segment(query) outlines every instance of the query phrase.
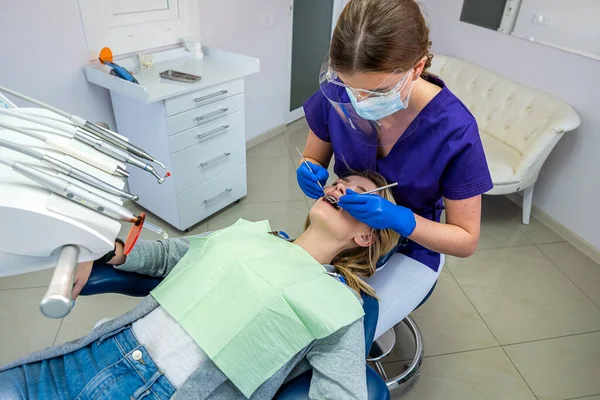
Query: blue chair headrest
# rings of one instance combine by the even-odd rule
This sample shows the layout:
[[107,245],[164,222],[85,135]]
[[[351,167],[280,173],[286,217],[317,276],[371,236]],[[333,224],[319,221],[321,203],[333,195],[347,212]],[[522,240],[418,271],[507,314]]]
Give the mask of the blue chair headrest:
[[381,256],[376,265],[376,269],[378,270],[384,266],[398,250],[399,247],[403,245],[407,242],[406,238],[400,238],[400,239],[396,245],[389,252],[382,256]]

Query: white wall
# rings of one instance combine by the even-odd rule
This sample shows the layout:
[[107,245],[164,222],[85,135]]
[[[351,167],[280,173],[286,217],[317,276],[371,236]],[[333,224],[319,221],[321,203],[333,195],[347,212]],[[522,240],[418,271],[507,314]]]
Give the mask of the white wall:
[[[115,125],[108,92],[87,83],[82,67],[87,61],[87,50],[76,0],[60,1],[29,0],[5,1],[0,7],[0,25],[4,34],[0,44],[0,84],[27,94],[91,121],[105,121],[114,129]],[[18,106],[25,106],[29,104],[15,99]]]
[[[76,0],[51,1],[41,0],[20,0],[7,2],[0,8],[0,25],[5,33],[4,39],[0,41],[0,84],[18,90],[63,109],[93,121],[107,121],[111,127],[115,127],[108,91],[87,83],[82,67],[87,63],[87,50]],[[289,4],[287,0],[200,0],[202,32],[204,43],[261,59],[261,72],[247,80],[247,121],[247,138],[252,138],[270,129],[285,124],[289,97],[289,58],[288,54],[290,25]],[[274,16],[274,27],[261,28],[268,16]],[[20,101],[15,102],[22,107],[26,104]]]
[[[200,0],[200,8],[203,43],[226,50],[259,58],[261,63],[259,74],[249,77],[246,81],[246,104],[247,140],[269,130],[285,124],[288,114],[290,82],[290,50],[291,18],[288,0]],[[274,25],[270,27],[261,27],[269,16],[274,16]]]
[[[532,38],[539,41],[593,54],[600,57],[600,25],[597,20],[600,15],[600,2],[596,0],[523,0],[513,33],[521,37]],[[534,14],[540,14],[551,18],[551,22],[547,25],[533,23]]]
[[429,17],[435,52],[465,59],[490,69],[522,83],[541,89],[561,98],[572,105],[580,114],[583,122],[578,130],[566,134],[550,156],[543,169],[535,189],[534,204],[595,247],[600,250],[600,205],[600,112],[600,62],[468,24],[459,21],[462,4],[462,0],[425,0],[424,8]]

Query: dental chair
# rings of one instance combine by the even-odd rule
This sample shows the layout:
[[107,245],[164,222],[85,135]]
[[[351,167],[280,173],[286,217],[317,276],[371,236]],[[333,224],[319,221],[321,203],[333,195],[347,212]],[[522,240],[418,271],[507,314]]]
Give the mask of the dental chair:
[[[416,382],[420,374],[420,368],[424,358],[424,348],[422,334],[417,324],[409,315],[403,320],[377,338],[371,345],[371,349],[368,353],[367,360],[368,363],[374,365],[379,375],[384,381],[389,391],[394,393],[395,397],[404,395]],[[384,366],[384,361],[392,352],[398,346],[403,345],[397,341],[396,332],[396,328],[400,328],[403,324],[408,329],[414,342],[414,351],[412,359],[404,365],[402,372],[395,376],[389,377]],[[377,270],[383,268],[401,245],[400,241],[395,248],[385,255],[380,258],[377,264]],[[414,312],[424,304],[431,296],[437,284],[437,280],[425,297],[413,311]]]
[[[136,297],[146,297],[163,279],[118,270],[109,265],[94,266],[87,283],[82,290],[81,295],[87,296],[108,293],[116,293]],[[281,387],[275,399],[280,400],[295,400],[308,399],[312,370],[307,372],[289,381]],[[364,321],[366,352],[365,357],[369,357],[374,338],[378,318],[379,308],[378,300],[370,296],[363,295],[363,307],[365,314]],[[377,372],[367,365],[368,400],[390,400],[390,394],[387,384]]]

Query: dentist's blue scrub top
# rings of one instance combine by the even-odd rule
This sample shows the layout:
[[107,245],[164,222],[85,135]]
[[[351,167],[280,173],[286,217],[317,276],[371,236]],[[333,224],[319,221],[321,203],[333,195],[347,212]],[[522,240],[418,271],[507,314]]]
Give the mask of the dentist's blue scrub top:
[[[467,199],[490,191],[493,186],[476,121],[465,105],[447,88],[442,80],[428,75],[428,81],[441,87],[441,91],[427,104],[395,144],[389,154],[383,158],[377,159],[377,137],[371,145],[365,145],[365,136],[345,124],[325,96],[319,90],[303,104],[308,126],[321,140],[332,143],[335,160],[334,171],[339,176],[349,175],[350,171],[376,171],[389,182],[399,182],[392,192],[398,205],[410,208],[415,214],[439,222],[443,206],[443,197],[453,200]],[[410,240],[406,246],[400,247],[399,251],[437,271],[440,263],[440,255]]]

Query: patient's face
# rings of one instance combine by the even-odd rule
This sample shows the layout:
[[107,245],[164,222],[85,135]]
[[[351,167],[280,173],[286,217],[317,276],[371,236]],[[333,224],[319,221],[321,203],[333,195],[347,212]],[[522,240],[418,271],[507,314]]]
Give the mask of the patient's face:
[[[309,214],[312,224],[318,223],[325,226],[331,234],[341,239],[350,238],[370,232],[370,228],[366,225],[353,218],[349,213],[342,209],[338,209],[333,205],[321,198],[313,204]],[[358,176],[351,176],[347,178],[341,178],[337,180],[331,185],[324,188],[325,195],[334,197],[339,200],[339,198],[346,194],[346,190],[350,189],[358,193],[364,192],[377,188],[373,182],[366,178]]]

